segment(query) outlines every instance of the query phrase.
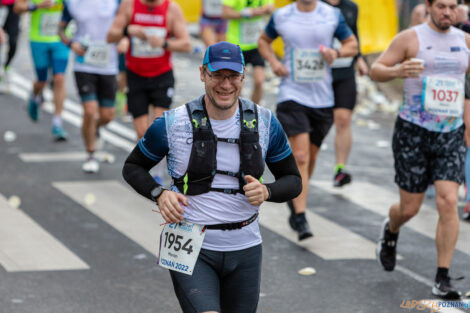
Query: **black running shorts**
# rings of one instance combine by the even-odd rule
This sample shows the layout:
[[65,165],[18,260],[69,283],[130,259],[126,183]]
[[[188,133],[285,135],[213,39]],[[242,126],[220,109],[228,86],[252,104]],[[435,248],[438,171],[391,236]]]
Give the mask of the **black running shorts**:
[[333,82],[333,86],[334,96],[335,102],[334,109],[338,108],[342,108],[346,109],[353,110],[356,104],[356,100],[357,94],[355,77],[353,75],[352,77]]
[[115,98],[117,87],[116,75],[104,75],[91,73],[81,72],[75,72],[75,79],[78,91],[82,102],[93,101],[98,101],[100,107],[113,107],[115,102]]
[[459,184],[463,182],[464,176],[465,155],[464,130],[463,126],[453,131],[444,133],[430,131],[404,120],[398,116],[395,125],[392,144],[395,163],[395,181],[400,188],[411,193],[421,193],[425,191],[429,184],[437,180],[442,180],[453,181]]
[[284,130],[289,137],[303,133],[310,133],[310,142],[316,146],[320,147],[322,143],[333,123],[333,108],[312,108],[299,104],[294,101],[286,101],[278,104],[276,112],[277,113],[277,117],[283,127]]
[[253,67],[258,66],[264,67],[265,66],[265,62],[258,49],[256,47],[255,49],[244,51],[242,52],[244,57],[245,63],[246,64],[252,64]]
[[173,71],[171,70],[158,76],[152,77],[143,77],[127,69],[127,73],[128,93],[127,92],[128,109],[131,114],[135,118],[148,114],[149,110],[149,105],[151,105],[168,109],[171,104],[174,91],[174,80]]

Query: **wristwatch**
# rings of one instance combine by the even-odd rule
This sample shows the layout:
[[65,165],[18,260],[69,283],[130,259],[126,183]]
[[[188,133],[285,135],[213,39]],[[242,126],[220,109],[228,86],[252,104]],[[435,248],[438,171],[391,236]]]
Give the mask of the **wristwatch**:
[[164,186],[159,185],[161,186],[156,187],[150,192],[152,198],[156,203],[159,197],[163,192],[164,191],[169,189]]

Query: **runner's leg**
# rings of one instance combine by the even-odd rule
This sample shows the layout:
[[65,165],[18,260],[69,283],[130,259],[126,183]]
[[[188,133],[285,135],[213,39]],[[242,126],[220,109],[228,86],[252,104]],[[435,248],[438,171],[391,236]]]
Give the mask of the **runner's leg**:
[[439,215],[436,233],[436,243],[438,258],[438,267],[442,267],[449,268],[453,255],[459,232],[459,222],[457,206],[458,200],[458,190],[459,184],[455,182],[440,180],[434,182],[436,190],[436,203]]

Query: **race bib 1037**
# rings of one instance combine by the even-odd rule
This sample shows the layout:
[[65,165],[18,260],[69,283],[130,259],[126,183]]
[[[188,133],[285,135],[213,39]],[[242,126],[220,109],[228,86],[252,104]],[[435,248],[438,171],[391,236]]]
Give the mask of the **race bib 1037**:
[[454,78],[450,78],[433,76],[428,76],[423,79],[423,94],[422,105],[424,106],[424,110],[432,114],[453,117],[462,116],[463,112],[464,96],[464,82]]

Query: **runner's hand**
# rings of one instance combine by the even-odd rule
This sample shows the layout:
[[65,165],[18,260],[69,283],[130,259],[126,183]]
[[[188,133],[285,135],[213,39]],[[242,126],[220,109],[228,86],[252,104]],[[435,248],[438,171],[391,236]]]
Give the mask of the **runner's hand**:
[[245,195],[251,205],[258,206],[262,204],[268,198],[269,194],[269,193],[266,186],[265,185],[260,183],[257,179],[250,175],[245,175],[245,179],[247,183],[243,188],[244,192],[245,190]]
[[333,49],[328,47],[320,46],[320,51],[322,55],[324,60],[329,64],[331,65],[338,56],[338,52],[337,51]]
[[129,39],[128,37],[124,37],[118,42],[117,47],[117,51],[122,54],[127,53],[127,52],[129,48]]
[[70,47],[74,52],[77,55],[81,56],[85,55],[86,51],[80,43],[81,42],[73,42]]
[[148,43],[154,48],[163,47],[165,40],[164,38],[161,38],[154,35],[150,35],[147,39]]
[[158,197],[157,202],[159,208],[162,215],[166,222],[171,223],[178,223],[183,220],[183,216],[184,210],[180,204],[187,206],[187,198],[182,194],[167,190],[164,190],[162,194]]
[[404,78],[418,78],[419,76],[422,72],[424,68],[424,67],[421,61],[415,60],[408,60],[406,61],[405,61],[399,65],[398,64],[399,77]]
[[127,31],[130,36],[136,37],[142,40],[147,40],[147,36],[142,26],[138,25],[128,25]]
[[276,63],[271,66],[273,71],[275,75],[282,77],[284,76],[288,76],[289,74],[289,73],[285,66],[280,62],[276,60]]
[[252,17],[262,16],[266,14],[266,10],[265,7],[260,7],[256,8],[253,8],[252,11]]
[[359,73],[362,76],[368,75],[369,69],[367,64],[363,58],[362,57],[358,57],[357,62]]
[[36,5],[37,8],[49,8],[55,5],[55,0],[44,0],[44,1]]

